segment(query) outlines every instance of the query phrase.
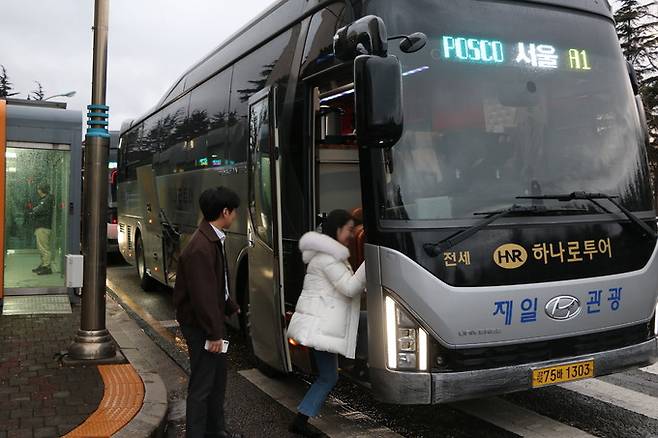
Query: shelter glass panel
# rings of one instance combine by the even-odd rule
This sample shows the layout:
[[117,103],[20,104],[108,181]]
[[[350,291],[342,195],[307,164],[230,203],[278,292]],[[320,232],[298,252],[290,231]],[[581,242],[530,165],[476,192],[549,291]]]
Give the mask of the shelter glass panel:
[[65,255],[67,251],[70,159],[68,150],[56,150],[57,145],[44,145],[52,148],[36,149],[7,147],[6,152],[5,246],[4,284],[9,293],[12,289],[59,288],[65,287]]

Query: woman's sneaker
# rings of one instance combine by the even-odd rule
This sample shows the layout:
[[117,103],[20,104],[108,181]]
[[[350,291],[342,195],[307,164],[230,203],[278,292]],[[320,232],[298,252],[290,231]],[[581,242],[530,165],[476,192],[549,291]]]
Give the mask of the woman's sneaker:
[[306,437],[314,438],[319,437],[326,436],[308,424],[308,416],[298,413],[294,420],[289,427],[289,431],[296,434]]

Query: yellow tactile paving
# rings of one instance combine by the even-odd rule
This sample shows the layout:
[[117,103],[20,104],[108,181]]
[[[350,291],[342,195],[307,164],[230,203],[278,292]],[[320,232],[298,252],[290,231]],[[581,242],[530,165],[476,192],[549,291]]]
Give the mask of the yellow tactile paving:
[[110,437],[128,423],[140,410],[144,400],[144,387],[141,379],[130,363],[120,365],[99,365],[98,369],[102,377],[104,385],[104,395],[96,411],[82,424],[65,436],[65,438],[83,437],[90,438]]

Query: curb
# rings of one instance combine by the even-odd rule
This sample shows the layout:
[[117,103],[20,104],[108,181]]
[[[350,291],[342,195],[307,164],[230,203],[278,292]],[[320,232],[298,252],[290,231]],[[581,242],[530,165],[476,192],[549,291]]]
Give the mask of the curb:
[[107,309],[114,311],[115,315],[108,315],[108,329],[121,351],[139,375],[144,385],[144,398],[142,406],[138,413],[120,430],[112,436],[124,438],[151,437],[159,438],[163,436],[167,418],[168,402],[167,392],[164,382],[153,366],[140,350],[139,345],[145,339],[136,339],[136,337],[144,338],[150,343],[151,339],[145,334],[116,301],[107,300]]
[[164,433],[164,428],[166,421],[166,415],[168,406],[167,399],[167,392],[163,381],[157,373],[143,372],[137,370],[144,384],[145,392],[142,408],[132,420],[112,437],[127,438],[143,437],[147,438],[156,437],[162,437]]
[[183,370],[189,377],[190,371],[190,367],[189,358],[187,354],[176,349],[170,348],[169,341],[156,330],[139,314],[129,307],[131,306],[123,300],[121,296],[114,291],[110,286],[106,286],[107,295],[113,299],[132,320],[164,354]]

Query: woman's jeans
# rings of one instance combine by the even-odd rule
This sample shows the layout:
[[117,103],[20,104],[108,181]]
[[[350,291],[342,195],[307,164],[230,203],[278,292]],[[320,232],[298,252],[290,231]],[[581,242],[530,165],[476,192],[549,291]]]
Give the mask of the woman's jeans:
[[309,417],[316,417],[327,397],[338,381],[338,358],[336,354],[321,351],[313,350],[315,361],[319,372],[319,376],[307,392],[304,398],[298,407],[298,412]]

